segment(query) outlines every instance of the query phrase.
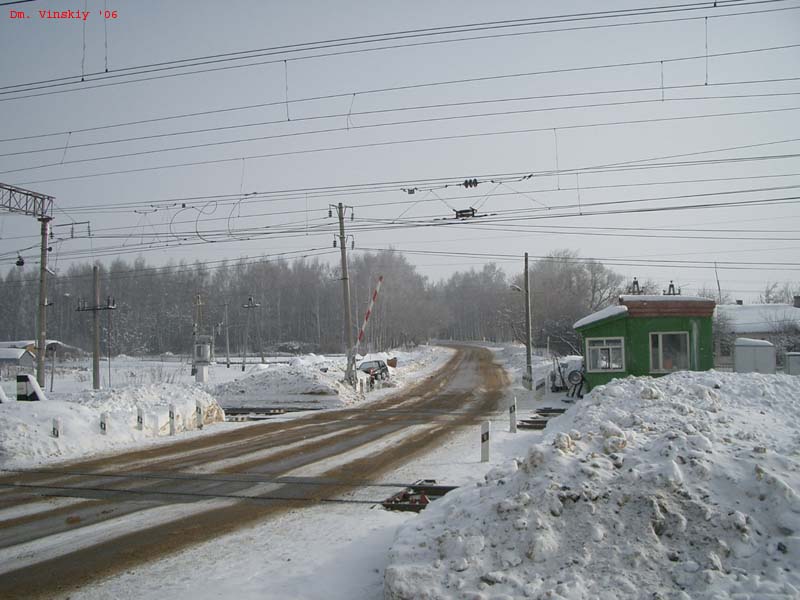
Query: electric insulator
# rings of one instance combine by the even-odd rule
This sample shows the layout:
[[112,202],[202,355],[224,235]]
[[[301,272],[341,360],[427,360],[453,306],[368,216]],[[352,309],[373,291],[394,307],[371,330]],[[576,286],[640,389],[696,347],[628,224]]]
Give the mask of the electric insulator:
[[334,238],[333,243],[333,247],[336,248],[337,246],[337,242],[336,238]]
[[328,217],[331,218],[332,216],[332,210],[329,206]]
[[16,262],[16,266],[20,267],[24,266],[24,259],[18,253],[18,258]]
[[354,240],[351,240],[351,250],[354,250]]

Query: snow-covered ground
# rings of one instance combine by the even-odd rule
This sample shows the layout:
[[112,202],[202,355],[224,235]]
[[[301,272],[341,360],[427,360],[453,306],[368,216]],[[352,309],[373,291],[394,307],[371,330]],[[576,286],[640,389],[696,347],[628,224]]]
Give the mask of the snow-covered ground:
[[774,600],[800,598],[800,407],[800,378],[790,376],[710,372],[678,373],[661,378],[627,378],[598,388],[549,425],[541,441],[517,446],[519,456],[492,470],[481,480],[451,493],[401,528],[393,545],[385,573],[387,599],[475,598],[610,599],[626,598]]
[[[800,377],[722,373],[681,373],[658,379],[631,378],[614,382],[571,404],[560,403],[564,395],[525,391],[519,384],[525,363],[523,346],[493,347],[497,360],[511,371],[513,384],[504,400],[517,399],[521,418],[534,406],[568,407],[568,413],[553,419],[546,430],[509,433],[505,409],[492,416],[492,461],[481,464],[478,427],[443,438],[439,448],[386,475],[382,482],[408,482],[423,478],[437,479],[440,484],[462,486],[418,514],[388,512],[376,505],[328,505],[297,510],[132,570],[72,593],[71,599],[189,597],[200,600],[232,596],[243,599],[515,598],[526,597],[556,600],[625,598],[774,600],[800,597],[800,504],[798,500],[800,437]],[[396,380],[417,380],[449,357],[432,351],[425,366],[407,375],[398,367]],[[357,498],[380,500],[396,491],[391,487],[360,490]],[[534,358],[534,377],[545,376],[550,363]],[[393,391],[386,389],[367,395],[368,400]]]
[[[391,378],[387,382],[379,381],[378,388],[364,395],[359,390],[343,383],[345,362],[342,356],[334,358],[313,354],[290,358],[275,363],[254,365],[250,367],[244,377],[220,384],[212,388],[211,392],[223,407],[234,406],[245,406],[250,407],[283,405],[313,409],[326,408],[339,408],[362,402],[366,399],[375,400],[419,377],[421,371],[431,372],[453,353],[434,346],[421,346],[411,351],[369,354],[358,361],[397,358],[397,369],[390,368]],[[359,382],[368,385],[367,375],[358,371]]]
[[[170,443],[169,410],[174,407],[175,434],[179,436],[208,434],[225,428],[247,426],[234,423],[223,423],[224,415],[219,406],[281,406],[308,408],[332,408],[375,400],[434,371],[452,355],[452,350],[431,346],[422,346],[412,350],[390,353],[399,360],[397,369],[393,369],[391,381],[381,388],[365,394],[341,383],[344,373],[344,357],[303,356],[266,364],[249,364],[244,374],[240,369],[219,364],[210,366],[209,383],[205,385],[194,384],[189,365],[178,361],[142,360],[119,355],[112,362],[112,389],[92,390],[90,365],[86,363],[68,363],[58,366],[50,392],[50,376],[45,387],[47,402],[16,402],[16,382],[0,381],[8,401],[0,403],[0,468],[21,468],[61,460],[74,459],[156,443]],[[102,384],[108,385],[108,363],[101,363]],[[199,406],[204,429],[198,430],[197,410]],[[143,426],[139,430],[137,422],[139,408],[143,413]],[[59,436],[53,436],[54,420],[58,420]],[[373,357],[386,359],[390,356],[384,353]],[[101,428],[101,420],[106,423],[105,432]]]
[[[224,416],[214,398],[200,388],[177,384],[149,384],[118,389],[67,393],[46,401],[26,402],[12,401],[0,404],[0,468],[19,468],[48,462],[55,459],[76,458],[141,445],[153,439],[170,435],[169,407],[173,409],[175,434],[198,429],[197,408],[201,411],[201,426],[212,425],[224,420]],[[142,409],[143,420],[141,430],[137,425],[138,409]],[[56,438],[53,431],[55,419],[59,430]],[[105,422],[105,430],[101,430],[101,422]]]

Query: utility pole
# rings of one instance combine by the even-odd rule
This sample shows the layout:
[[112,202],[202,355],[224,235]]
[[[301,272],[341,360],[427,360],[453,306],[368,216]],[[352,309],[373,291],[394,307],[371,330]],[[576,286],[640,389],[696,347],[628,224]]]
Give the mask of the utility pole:
[[532,365],[532,351],[531,328],[531,311],[530,296],[529,273],[529,260],[528,253],[525,251],[524,260],[525,265],[524,280],[525,304],[526,354],[526,371],[524,380],[525,386],[529,389],[533,390]]
[[[248,310],[245,329],[244,338],[244,345],[242,363],[242,371],[245,372],[245,368],[247,353],[247,346],[249,334],[249,330],[250,314]],[[260,307],[262,305],[260,303],[254,302],[253,296],[249,296],[247,304],[243,304],[242,307],[246,309],[252,309]],[[263,360],[263,353],[262,355],[262,362]]]
[[224,307],[225,329],[226,358],[226,368],[230,368],[230,357],[229,334],[229,330],[228,307],[229,303],[225,301]]
[[100,367],[99,363],[100,355],[100,317],[99,313],[96,309],[100,303],[99,267],[96,264],[93,268],[93,281],[94,291],[93,320],[94,327],[93,342],[93,389],[100,389]]
[[[114,299],[109,296],[105,305],[100,305],[100,293],[99,268],[96,264],[93,268],[94,302],[94,306],[88,306],[85,300],[79,300],[79,304],[77,308],[77,312],[93,312],[93,322],[94,326],[93,339],[93,389],[100,389],[100,311],[106,310],[110,311],[116,309],[116,304]],[[111,316],[109,312],[109,327],[107,343],[108,347],[109,375],[109,388],[111,384]]]
[[49,234],[50,229],[49,224],[52,219],[48,216],[43,216],[38,219],[41,224],[41,243],[40,266],[39,302],[38,313],[38,322],[37,381],[43,389],[45,384],[46,325],[47,293],[47,266]]
[[347,259],[346,238],[344,222],[345,212],[346,208],[350,208],[352,217],[352,207],[345,207],[341,202],[336,206],[339,223],[339,238],[341,254],[342,287],[343,293],[343,303],[345,330],[345,336],[347,363],[345,378],[350,383],[354,383],[355,363],[355,358],[353,350],[353,336],[351,312],[351,306]]
[[[0,210],[34,216],[41,222],[41,247],[40,278],[37,327],[37,381],[41,387],[45,388],[46,321],[47,293],[47,257],[50,228],[49,224],[52,219],[53,205],[53,197],[38,193],[11,185],[0,183]],[[18,263],[21,267],[22,257]]]

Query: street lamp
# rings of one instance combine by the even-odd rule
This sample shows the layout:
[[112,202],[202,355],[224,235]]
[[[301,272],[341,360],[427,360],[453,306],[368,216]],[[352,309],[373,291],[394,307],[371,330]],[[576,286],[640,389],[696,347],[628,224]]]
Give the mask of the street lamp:
[[525,326],[526,348],[526,371],[523,377],[523,384],[526,389],[533,390],[532,363],[531,321],[530,300],[529,271],[528,264],[528,254],[526,251],[525,256],[524,289],[517,285],[513,284],[510,286],[512,290],[525,294]]

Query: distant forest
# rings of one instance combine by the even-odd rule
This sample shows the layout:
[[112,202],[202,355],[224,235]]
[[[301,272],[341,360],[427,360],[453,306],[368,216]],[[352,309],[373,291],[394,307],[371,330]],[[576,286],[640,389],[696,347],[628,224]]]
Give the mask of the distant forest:
[[[102,347],[105,354],[109,312],[112,319],[112,354],[189,353],[194,329],[214,336],[218,356],[225,352],[225,306],[227,302],[231,353],[281,350],[330,353],[343,351],[344,333],[340,269],[316,260],[246,260],[209,266],[199,262],[153,267],[139,257],[131,263],[118,259],[107,265],[99,263],[102,304],[109,295],[116,300],[117,310],[101,312]],[[428,281],[398,252],[384,251],[351,255],[349,263],[354,339],[379,275],[384,275],[384,284],[369,324],[361,352],[412,345],[432,339],[507,341],[524,339],[524,296],[511,286],[523,286],[523,261],[521,256],[518,270],[508,273],[491,263],[481,269],[455,273],[446,280]],[[610,304],[623,289],[623,277],[598,262],[580,259],[573,251],[563,250],[530,264],[534,345],[544,346],[549,337],[554,348],[567,352],[578,343],[571,325],[581,317]],[[76,311],[81,298],[93,305],[92,263],[73,266],[49,279],[47,337],[85,349],[91,349],[92,313]],[[34,339],[39,275],[34,267],[9,269],[0,289],[0,340]],[[259,308],[243,309],[250,296]],[[195,306],[198,295],[202,304],[199,317]]]

